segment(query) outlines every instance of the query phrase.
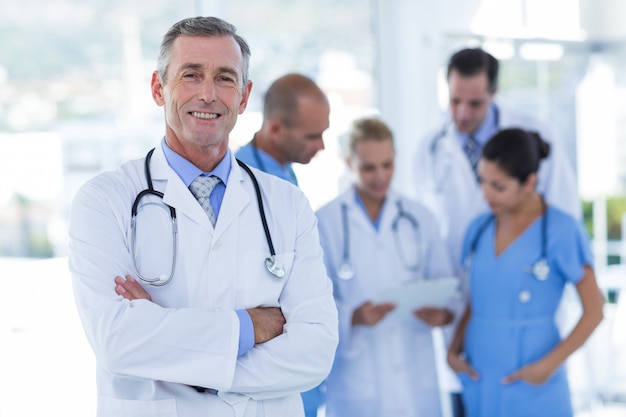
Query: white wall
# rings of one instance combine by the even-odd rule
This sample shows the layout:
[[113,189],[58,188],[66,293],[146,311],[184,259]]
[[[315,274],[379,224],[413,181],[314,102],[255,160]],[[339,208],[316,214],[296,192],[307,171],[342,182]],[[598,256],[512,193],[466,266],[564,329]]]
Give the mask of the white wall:
[[378,82],[378,100],[384,120],[390,124],[394,133],[398,150],[397,165],[394,183],[397,189],[412,193],[413,182],[411,165],[415,148],[419,140],[428,132],[434,129],[441,117],[441,112],[437,104],[437,72],[441,64],[446,62],[448,58],[442,51],[441,39],[443,33],[467,33],[480,0],[457,1],[453,0],[443,0],[435,2],[424,0],[399,0],[395,1],[373,0],[372,4],[377,43],[376,78]]

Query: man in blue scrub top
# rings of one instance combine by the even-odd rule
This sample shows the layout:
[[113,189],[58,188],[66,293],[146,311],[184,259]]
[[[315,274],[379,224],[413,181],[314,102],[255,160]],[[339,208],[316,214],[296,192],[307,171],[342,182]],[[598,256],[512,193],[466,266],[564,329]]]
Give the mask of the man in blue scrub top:
[[[324,149],[323,133],[329,126],[330,107],[326,96],[313,80],[301,74],[292,73],[283,76],[274,81],[264,95],[263,121],[260,130],[254,134],[252,141],[238,149],[235,156],[247,164],[297,185],[297,179],[291,165],[293,162],[307,164],[320,150]],[[319,407],[324,403],[323,395],[319,386],[302,394],[306,417],[315,417]]]
[[263,121],[260,130],[254,134],[252,141],[240,148],[236,153],[236,157],[247,164],[297,185],[297,180],[291,165],[293,162],[307,164],[324,147],[322,134],[329,126],[329,117],[330,109],[328,101],[322,90],[309,78],[300,74],[291,73],[283,76],[273,82],[267,91],[264,98]]

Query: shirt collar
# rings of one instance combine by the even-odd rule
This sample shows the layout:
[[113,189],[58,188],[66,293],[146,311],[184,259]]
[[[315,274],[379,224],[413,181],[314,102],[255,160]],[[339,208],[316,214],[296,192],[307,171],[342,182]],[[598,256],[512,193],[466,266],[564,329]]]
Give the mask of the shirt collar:
[[255,146],[254,141],[250,145],[252,148],[252,152],[255,152],[258,157],[261,166],[257,167],[263,171],[272,174],[288,181],[295,185],[298,185],[296,177],[290,162],[288,162],[282,165],[275,159],[265,151]]
[[379,231],[380,225],[381,220],[383,215],[383,211],[386,206],[387,196],[385,197],[385,201],[382,206],[380,211],[376,219],[372,221],[368,214],[367,209],[364,203],[355,187],[353,187],[354,193],[354,199],[357,206],[361,208],[366,217],[371,223],[375,229],[375,230]]
[[231,168],[231,162],[230,149],[228,149],[224,157],[212,172],[204,172],[198,168],[186,159],[172,150],[167,144],[164,137],[162,143],[162,149],[169,165],[178,175],[188,188],[194,179],[201,175],[207,176],[216,175],[226,186]]

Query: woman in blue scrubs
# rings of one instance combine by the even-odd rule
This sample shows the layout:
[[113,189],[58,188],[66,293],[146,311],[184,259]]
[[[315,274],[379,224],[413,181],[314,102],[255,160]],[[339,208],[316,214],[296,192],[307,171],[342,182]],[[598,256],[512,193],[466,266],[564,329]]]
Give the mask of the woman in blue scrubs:
[[[463,398],[468,417],[517,416],[533,416],[568,417],[573,415],[564,361],[584,343],[602,319],[603,298],[597,286],[588,238],[580,222],[558,209],[548,205],[535,190],[539,162],[549,154],[550,148],[538,135],[518,129],[507,129],[499,132],[484,147],[479,167],[481,189],[491,210],[472,221],[466,233],[462,257],[469,264],[470,300],[448,351],[448,364],[458,373],[463,384]],[[583,307],[583,314],[571,333],[561,341],[554,317],[567,282],[575,285]]]

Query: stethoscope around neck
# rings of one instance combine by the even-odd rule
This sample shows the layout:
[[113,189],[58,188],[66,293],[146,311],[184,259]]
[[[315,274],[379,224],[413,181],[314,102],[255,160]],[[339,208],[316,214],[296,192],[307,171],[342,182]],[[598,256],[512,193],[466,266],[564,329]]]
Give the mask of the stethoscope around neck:
[[[140,192],[136,197],[133,203],[131,211],[131,226],[130,249],[133,267],[139,279],[147,284],[155,286],[163,286],[169,283],[173,279],[177,258],[177,246],[178,236],[177,217],[175,208],[165,203],[169,210],[172,227],[172,265],[169,275],[163,274],[156,278],[149,278],[142,275],[139,271],[136,259],[136,219],[138,211],[138,207],[142,198],[148,195],[152,195],[158,197],[162,200],[164,196],[162,192],[155,190],[153,185],[150,168],[150,160],[155,149],[153,148],[146,155],[144,167],[148,188]],[[259,212],[270,254],[265,260],[266,269],[274,276],[278,278],[283,278],[285,274],[285,270],[282,264],[277,261],[275,251],[268,226],[261,195],[261,191],[256,177],[247,165],[237,159],[238,165],[246,171],[250,177],[254,186],[258,204]]]
[[[401,202],[399,199],[396,201],[397,213],[392,223],[392,228],[394,239],[395,247],[399,254],[406,269],[417,272],[421,267],[421,236],[419,233],[419,225],[417,220],[409,213],[404,210]],[[341,206],[343,237],[343,247],[342,260],[336,272],[338,277],[343,280],[349,280],[353,278],[355,274],[354,268],[350,259],[350,242],[349,229],[348,208],[346,203],[342,203]],[[411,225],[417,236],[418,248],[417,246],[418,258],[414,264],[409,263],[404,252],[403,252],[398,230],[400,219],[406,219]]]
[[[541,241],[540,258],[530,267],[525,270],[531,273],[540,282],[546,281],[550,273],[550,267],[547,260],[547,228],[548,216],[547,205],[542,197],[540,197],[542,206],[541,231]],[[465,261],[465,266],[467,271],[470,271],[473,257],[479,241],[483,233],[486,229],[495,219],[495,215],[490,215],[481,225],[472,241],[467,255]],[[530,299],[530,293],[528,290],[524,290],[519,294],[521,302],[528,302]]]
[[[454,157],[451,154],[452,150],[448,149],[442,149],[442,142],[448,135],[450,131],[454,126],[454,120],[447,119],[440,131],[435,135],[430,144],[429,149],[430,156],[432,173],[433,187],[437,193],[442,193],[444,189],[450,173],[456,168],[452,167]],[[494,102],[493,105],[494,113],[493,126],[496,132],[501,128],[500,123],[501,123],[500,110]]]

